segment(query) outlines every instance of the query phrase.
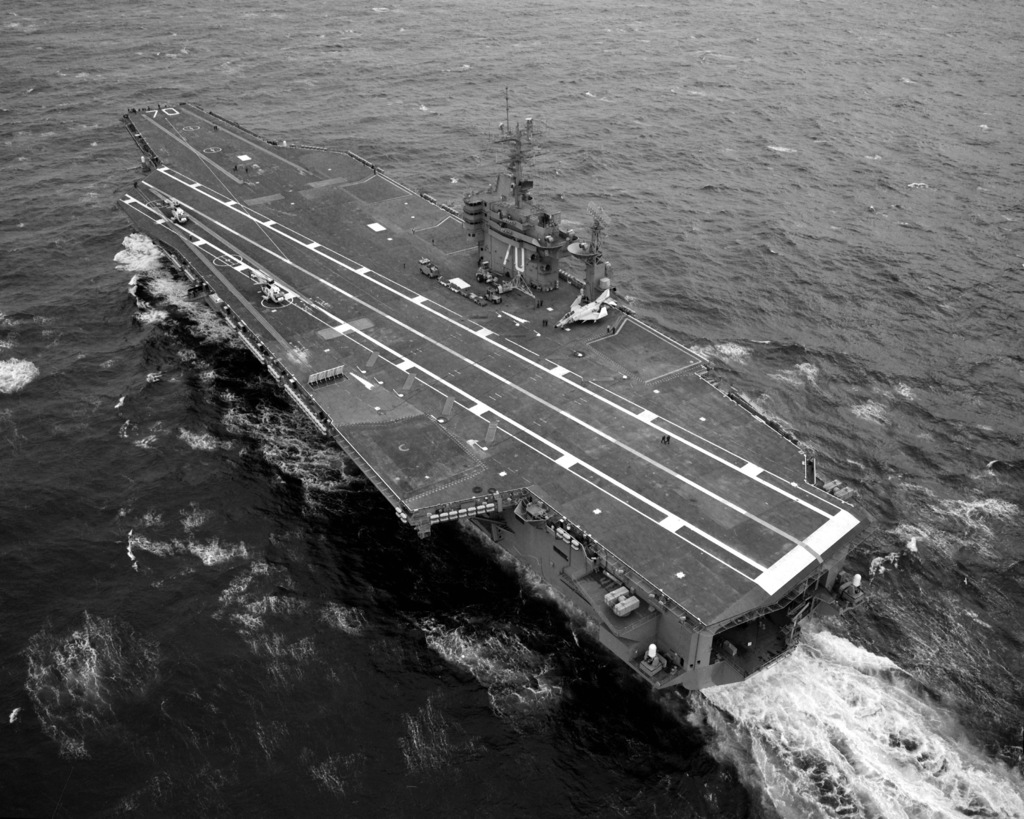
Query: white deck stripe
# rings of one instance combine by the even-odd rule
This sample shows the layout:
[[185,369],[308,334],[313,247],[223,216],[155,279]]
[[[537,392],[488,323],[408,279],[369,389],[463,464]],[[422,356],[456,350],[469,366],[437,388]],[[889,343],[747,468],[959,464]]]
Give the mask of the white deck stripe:
[[570,469],[574,466],[579,463],[578,459],[573,456],[573,455],[566,453],[555,461],[555,463],[565,469]]
[[370,268],[364,266],[352,271],[359,275],[364,275],[367,273],[371,272]]
[[841,510],[800,544],[792,549],[758,577],[755,582],[768,594],[774,595],[815,560],[813,552],[820,555],[836,543],[859,523],[858,519],[846,510]]
[[685,521],[672,513],[660,521],[659,525],[671,532],[675,533],[685,525]]
[[556,365],[553,369],[549,370],[550,373],[556,377],[560,377],[565,375],[570,372],[568,369],[560,365]]
[[837,542],[858,524],[859,520],[846,510],[842,510],[803,541],[805,544],[820,555]]
[[760,467],[748,462],[742,467],[741,467],[739,471],[752,478],[757,478],[764,470]]
[[408,372],[416,366],[414,362],[407,359],[400,362],[397,366],[398,369],[404,372]]
[[482,403],[478,403],[474,406],[468,409],[468,411],[478,416],[481,416],[490,409],[488,406]]
[[658,417],[658,414],[650,410],[646,409],[641,412],[637,413],[635,417],[644,423],[648,423],[652,421]]

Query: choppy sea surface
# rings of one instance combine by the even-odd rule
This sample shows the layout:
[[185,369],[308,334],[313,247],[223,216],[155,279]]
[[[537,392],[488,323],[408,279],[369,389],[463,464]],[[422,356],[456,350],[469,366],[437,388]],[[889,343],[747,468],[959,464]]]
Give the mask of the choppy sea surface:
[[[1023,6],[1017,2],[751,1],[594,3],[427,0],[383,6],[321,0],[95,4],[9,0],[0,13],[0,814],[12,816],[337,816],[1024,817],[1021,753],[1024,659],[1024,338]],[[257,365],[208,314],[192,309],[149,241],[133,235],[113,202],[141,173],[136,150],[118,119],[125,107],[191,100],[268,136],[353,149],[412,186],[452,203],[496,172],[493,126],[504,119],[506,86],[513,116],[535,116],[542,146],[533,164],[539,194],[582,230],[592,201],[608,214],[606,251],[640,315],[709,355],[728,382],[818,450],[820,471],[854,486],[877,528],[850,561],[865,577],[871,601],[847,619],[821,621],[791,658],[741,686],[655,699],[596,645],[584,621],[499,555],[453,528],[419,541],[336,450],[323,449]],[[136,272],[150,278],[151,303],[138,305],[126,287]]]

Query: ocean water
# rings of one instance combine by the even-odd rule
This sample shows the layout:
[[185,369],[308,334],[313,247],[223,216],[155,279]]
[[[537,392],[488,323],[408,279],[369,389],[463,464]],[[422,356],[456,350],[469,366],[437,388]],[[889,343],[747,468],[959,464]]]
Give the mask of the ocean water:
[[[0,669],[0,814],[14,816],[341,815],[345,816],[1024,817],[1021,759],[1024,657],[1024,338],[1024,166],[1022,162],[1024,10],[1018,3],[716,0],[708,4],[524,2],[511,6],[440,0],[373,7],[343,1],[86,4],[12,0],[0,9]],[[877,528],[850,561],[865,577],[871,600],[847,619],[820,621],[794,656],[740,687],[655,699],[597,646],[585,622],[500,555],[457,529],[440,528],[420,542],[337,451],[322,448],[269,380],[210,315],[190,307],[148,240],[132,234],[113,202],[141,173],[136,149],[118,120],[125,107],[189,99],[270,137],[351,148],[410,185],[451,203],[489,179],[501,158],[490,137],[505,114],[505,88],[513,117],[535,116],[540,138],[533,170],[539,194],[582,229],[591,202],[607,213],[606,252],[641,316],[710,355],[726,381],[817,449],[819,470],[854,487]],[[126,288],[135,273],[149,278],[149,301],[139,305]]]

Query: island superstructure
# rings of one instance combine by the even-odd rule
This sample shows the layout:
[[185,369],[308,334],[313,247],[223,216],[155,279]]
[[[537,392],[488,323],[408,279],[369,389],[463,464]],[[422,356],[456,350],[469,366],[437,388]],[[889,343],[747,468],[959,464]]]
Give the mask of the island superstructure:
[[436,523],[465,520],[590,617],[602,643],[652,687],[698,689],[742,680],[792,651],[804,620],[820,607],[844,611],[862,598],[858,580],[841,571],[847,552],[867,534],[866,518],[848,503],[845,487],[816,478],[813,455],[789,433],[719,384],[704,357],[631,314],[601,250],[602,215],[595,210],[583,237],[562,227],[560,215],[537,206],[525,168],[534,126],[502,127],[498,140],[508,152],[508,164],[488,189],[466,195],[460,209],[416,193],[353,153],[267,139],[190,103],[131,110],[124,118],[149,171],[118,203],[136,229],[151,237],[266,367],[328,445],[333,441],[356,464],[406,523],[425,536]]

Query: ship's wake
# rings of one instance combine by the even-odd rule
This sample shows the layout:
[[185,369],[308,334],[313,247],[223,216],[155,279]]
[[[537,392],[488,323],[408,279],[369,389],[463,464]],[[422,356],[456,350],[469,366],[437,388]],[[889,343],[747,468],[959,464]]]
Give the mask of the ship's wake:
[[892,662],[823,630],[812,633],[788,660],[743,683],[692,695],[692,720],[710,729],[712,753],[722,761],[733,763],[752,791],[761,794],[765,807],[785,818],[828,817],[1017,817],[1024,816],[1024,781],[1019,774],[971,747],[953,715],[931,700],[922,687]]

